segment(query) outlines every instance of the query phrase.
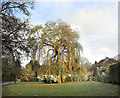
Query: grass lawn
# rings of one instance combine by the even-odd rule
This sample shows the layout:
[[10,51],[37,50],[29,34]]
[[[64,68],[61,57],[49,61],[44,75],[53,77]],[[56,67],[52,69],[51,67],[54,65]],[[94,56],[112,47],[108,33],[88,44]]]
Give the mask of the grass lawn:
[[[96,82],[78,82],[73,83],[69,83],[55,84],[21,84],[17,83],[19,84],[14,84],[6,85],[2,86],[2,92],[3,96],[118,96],[118,86],[116,85],[104,83]],[[119,88],[120,90],[120,85]]]
[[[22,82],[16,81],[17,85],[19,83],[39,83],[37,82]],[[13,82],[10,82],[10,84],[15,84],[14,80]]]

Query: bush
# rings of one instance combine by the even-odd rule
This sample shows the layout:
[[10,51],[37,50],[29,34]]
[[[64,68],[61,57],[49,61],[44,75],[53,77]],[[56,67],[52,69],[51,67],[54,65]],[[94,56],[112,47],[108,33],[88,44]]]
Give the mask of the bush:
[[51,79],[49,78],[47,78],[47,83],[52,83]]
[[97,76],[96,79],[98,82],[102,82],[102,76]]
[[98,73],[97,72],[97,68],[94,68],[93,75],[93,77],[97,77]]
[[118,64],[114,64],[110,66],[109,65],[109,70],[110,80],[112,83],[116,83],[120,84],[120,76],[119,78],[120,74],[120,63],[116,63]]
[[67,76],[65,79],[66,82],[70,82],[71,81],[71,77]]
[[[93,80],[91,75],[88,76],[89,79],[87,80],[91,80],[92,78],[93,81],[97,81],[101,82],[108,83],[120,84],[120,76],[119,78],[120,74],[120,63],[116,63],[118,64],[113,64],[108,66],[107,70],[106,71],[104,67],[100,72],[100,75],[99,73],[95,75],[92,75],[96,77],[93,77]],[[96,71],[94,68],[95,71],[94,71],[96,74]],[[103,69],[104,69],[104,70],[103,71]]]
[[41,79],[37,79],[38,83],[39,82],[43,81]]
[[104,77],[103,75],[103,82],[106,83],[110,83],[111,81],[110,80],[110,76],[109,75],[105,75]]
[[30,79],[29,77],[29,82],[38,82],[38,79],[35,77],[31,77]]
[[88,80],[88,76],[87,76],[83,74],[82,76],[81,74],[81,81],[87,81]]
[[21,82],[27,82],[28,80],[28,78],[26,76],[21,78]]
[[88,81],[92,81],[93,79],[93,75],[92,74],[88,76]]

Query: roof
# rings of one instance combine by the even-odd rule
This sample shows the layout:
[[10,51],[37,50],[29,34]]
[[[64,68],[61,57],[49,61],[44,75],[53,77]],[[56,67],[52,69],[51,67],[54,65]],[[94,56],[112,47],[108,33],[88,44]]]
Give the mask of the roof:
[[118,61],[112,58],[110,58],[106,57],[106,58],[101,60],[90,68],[89,71],[94,70],[95,67],[104,66],[108,66],[108,65],[113,63],[117,63]]

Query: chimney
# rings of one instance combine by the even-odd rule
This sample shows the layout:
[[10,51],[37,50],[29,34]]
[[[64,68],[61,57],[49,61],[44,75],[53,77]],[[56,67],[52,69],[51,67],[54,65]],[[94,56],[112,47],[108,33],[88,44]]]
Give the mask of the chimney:
[[109,57],[104,58],[107,59],[109,59]]

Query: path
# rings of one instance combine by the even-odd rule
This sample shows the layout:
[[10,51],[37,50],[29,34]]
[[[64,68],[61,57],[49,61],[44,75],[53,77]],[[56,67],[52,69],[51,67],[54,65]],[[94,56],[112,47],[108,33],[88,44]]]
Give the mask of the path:
[[[37,82],[33,83],[15,83],[18,84],[22,84],[20,85],[25,84],[44,84],[44,82]],[[5,85],[9,85],[10,83],[11,82],[7,82],[5,83],[0,83],[0,86]]]
[[37,82],[33,83],[15,83],[18,84],[22,84],[20,85],[25,84],[44,84],[44,82]]
[[0,83],[0,86],[5,85],[11,84],[9,83],[11,82],[7,82],[5,83]]

